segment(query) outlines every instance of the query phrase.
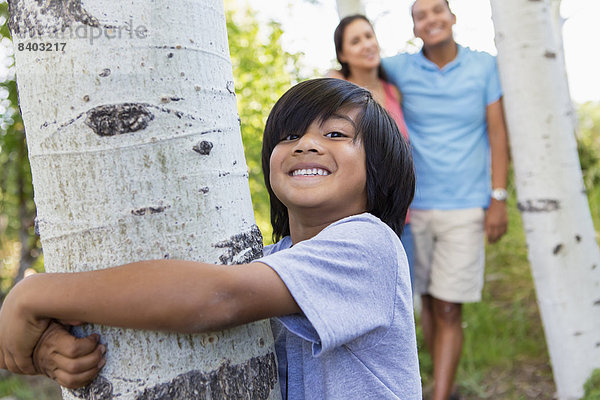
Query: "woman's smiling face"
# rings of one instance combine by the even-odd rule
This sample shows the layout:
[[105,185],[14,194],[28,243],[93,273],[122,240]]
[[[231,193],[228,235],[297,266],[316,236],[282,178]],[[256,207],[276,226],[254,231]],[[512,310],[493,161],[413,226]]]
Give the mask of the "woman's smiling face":
[[[278,142],[270,156],[270,184],[276,196],[287,208],[290,214],[299,211],[317,211],[329,214],[331,218],[337,219],[364,212],[367,204],[366,185],[366,157],[364,148],[360,139],[356,137],[356,117],[359,112],[358,108],[347,111],[340,111],[324,121],[313,121],[303,136],[291,135]],[[324,220],[329,218],[323,214]]]
[[342,50],[339,56],[340,60],[348,64],[350,68],[370,69],[379,67],[381,61],[379,52],[380,52],[379,46],[373,29],[370,23],[363,19],[358,18],[346,26],[343,35]]

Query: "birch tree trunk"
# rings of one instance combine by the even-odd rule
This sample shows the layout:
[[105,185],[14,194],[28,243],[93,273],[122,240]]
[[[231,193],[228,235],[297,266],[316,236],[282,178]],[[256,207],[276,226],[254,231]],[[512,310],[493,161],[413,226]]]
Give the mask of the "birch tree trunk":
[[492,7],[499,67],[504,94],[504,99],[517,187],[518,205],[522,215],[529,251],[529,256],[548,345],[559,399],[575,399],[583,396],[583,384],[594,368],[600,368],[600,256],[577,155],[573,111],[567,84],[561,44],[554,33],[549,1],[491,0]]
[[[231,64],[229,57],[223,7],[221,0],[130,0],[58,1],[10,0],[10,25],[14,41],[20,104],[26,129],[38,212],[38,221],[47,271],[74,272],[114,266],[137,260],[171,258],[230,264],[246,262],[262,254],[262,239],[254,222],[238,120]],[[264,321],[233,329],[201,335],[181,335],[93,326],[85,331],[97,331],[108,344],[107,363],[100,377],[85,389],[63,392],[65,399],[268,399],[280,397],[269,323]]]
[[562,32],[564,21],[560,13],[561,0],[550,0],[550,12],[553,29],[553,32],[555,36],[556,45],[560,50],[563,57],[563,63],[564,61],[564,48],[563,43]]
[[360,14],[365,15],[365,9],[362,0],[336,0],[339,18],[342,19],[347,16],[356,14]]

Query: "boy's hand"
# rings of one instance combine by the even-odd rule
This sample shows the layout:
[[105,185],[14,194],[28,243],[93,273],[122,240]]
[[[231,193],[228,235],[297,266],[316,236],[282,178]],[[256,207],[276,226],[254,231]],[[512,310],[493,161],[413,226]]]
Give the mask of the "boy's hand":
[[48,319],[39,319],[29,313],[24,305],[22,300],[27,297],[26,281],[31,278],[27,278],[17,284],[9,293],[5,299],[0,312],[0,368],[7,369],[13,373],[33,375],[37,373],[32,360],[33,349],[42,334],[50,322]]
[[95,378],[105,363],[105,346],[99,343],[99,335],[93,334],[84,338],[77,338],[71,335],[62,324],[52,322],[43,334],[35,348],[33,355],[33,360],[38,371],[54,380],[62,386],[72,389],[87,385]]

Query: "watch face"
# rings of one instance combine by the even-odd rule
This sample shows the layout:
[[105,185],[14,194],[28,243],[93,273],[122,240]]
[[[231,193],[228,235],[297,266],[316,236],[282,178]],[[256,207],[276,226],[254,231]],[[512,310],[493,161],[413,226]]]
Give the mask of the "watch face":
[[492,192],[491,197],[496,200],[503,201],[507,199],[507,191],[504,189],[493,189]]

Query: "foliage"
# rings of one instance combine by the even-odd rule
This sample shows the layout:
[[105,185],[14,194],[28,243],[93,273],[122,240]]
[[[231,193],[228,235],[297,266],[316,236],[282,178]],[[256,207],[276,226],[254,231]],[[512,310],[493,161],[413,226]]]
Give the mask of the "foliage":
[[600,369],[595,369],[584,385],[584,396],[581,400],[600,400]]
[[45,377],[26,377],[13,375],[5,371],[0,371],[0,399],[37,400],[58,400],[62,399],[59,387],[56,383]]
[[257,21],[255,13],[248,8],[234,11],[232,1],[226,1],[226,12],[228,36],[238,103],[244,147],[249,173],[250,189],[257,223],[263,233],[265,243],[271,243],[270,206],[263,178],[261,164],[262,135],[267,116],[277,99],[299,79],[300,54],[291,54],[282,50],[281,43],[282,30],[279,24],[271,21],[265,26]]
[[[591,213],[595,222],[596,231],[600,232],[600,190],[594,190],[600,186],[600,102],[586,102],[578,107],[579,128],[577,138],[579,156],[585,185],[587,189]],[[600,233],[598,236],[600,240]]]
[[[8,7],[6,2],[0,2],[0,17],[2,25],[0,28],[1,40],[0,44],[10,56],[5,60],[8,73],[0,79],[0,219],[0,260],[2,264],[0,272],[0,296],[9,289],[15,278],[22,278],[25,269],[31,266],[37,260],[41,253],[41,247],[37,236],[34,231],[35,206],[33,202],[33,191],[23,124],[18,106],[18,100],[16,84],[14,73],[14,59],[12,55],[12,43],[7,25]],[[37,268],[41,270],[41,263],[37,263]],[[15,248],[14,243],[20,244]]]
[[579,128],[578,135],[578,147],[580,160],[586,186],[589,190],[600,183],[600,102],[586,102],[578,107]]
[[3,396],[14,395],[20,398],[27,398],[34,399],[35,397],[34,393],[25,386],[17,376],[13,376],[0,382],[0,396],[5,397]]

